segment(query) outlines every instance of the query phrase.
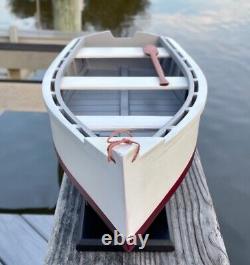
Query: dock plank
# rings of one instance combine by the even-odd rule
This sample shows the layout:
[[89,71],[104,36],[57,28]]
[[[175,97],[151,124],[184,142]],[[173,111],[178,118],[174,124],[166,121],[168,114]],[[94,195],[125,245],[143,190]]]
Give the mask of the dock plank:
[[220,231],[219,226],[200,160],[198,152],[196,152],[193,163],[186,177],[181,185],[166,206],[171,237],[175,246],[175,251],[170,253],[160,252],[134,252],[130,253],[116,252],[77,252],[75,249],[79,224],[79,217],[84,201],[80,194],[72,185],[66,176],[64,177],[59,196],[55,217],[55,222],[51,238],[50,237],[47,256],[44,263],[49,265],[78,264],[105,264],[109,265],[122,264],[164,264],[168,265],[187,264],[193,264],[201,265],[205,264],[228,265],[229,261],[228,257]]
[[33,230],[31,226],[19,215],[5,214],[0,214],[0,238],[1,236],[0,245],[0,259],[4,264],[17,265],[35,265],[43,264],[44,258],[46,252],[47,246],[46,240]]
[[0,84],[0,112],[5,110],[20,111],[34,111],[43,112],[46,110],[42,99],[42,92],[40,83],[32,83],[18,82],[2,81]]
[[28,214],[24,214],[26,215],[22,215],[22,217],[37,233],[47,241],[48,241],[51,234],[52,229],[53,225],[54,219],[53,215],[46,215]]

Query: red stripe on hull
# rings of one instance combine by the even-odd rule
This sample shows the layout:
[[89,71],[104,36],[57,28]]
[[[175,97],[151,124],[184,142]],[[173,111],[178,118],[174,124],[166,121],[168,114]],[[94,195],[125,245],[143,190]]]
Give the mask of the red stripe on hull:
[[[191,166],[193,159],[194,155],[194,151],[187,165],[180,176],[172,187],[159,204],[148,218],[136,233],[135,235],[142,234],[144,234],[149,227],[166,204],[182,182],[188,171]],[[61,165],[64,171],[69,178],[73,184],[78,190],[84,198],[87,201],[100,217],[111,231],[113,231],[116,229],[114,226],[94,201],[72,175],[63,162],[58,153],[57,154],[58,158]],[[133,245],[124,244],[123,247],[125,251],[130,252],[133,250],[135,246]]]

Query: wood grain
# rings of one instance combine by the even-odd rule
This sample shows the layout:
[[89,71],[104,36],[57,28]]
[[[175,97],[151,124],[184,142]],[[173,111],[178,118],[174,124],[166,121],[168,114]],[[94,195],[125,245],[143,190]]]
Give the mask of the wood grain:
[[26,215],[22,215],[22,217],[36,232],[37,233],[46,241],[48,241],[50,237],[52,228],[53,226],[54,219],[53,215],[46,215],[28,214],[24,214]]
[[45,112],[45,107],[42,98],[41,83],[29,83],[7,82],[0,82],[0,112],[5,110],[22,111],[34,111]]
[[80,253],[75,250],[79,225],[79,216],[81,212],[84,201],[79,193],[71,184],[65,175],[62,184],[55,215],[55,222],[52,235],[49,241],[48,253],[46,257],[45,264],[53,265],[74,264],[105,264],[109,265],[122,264],[149,264],[153,265],[160,264],[173,265],[177,264],[200,265],[204,264],[219,265],[228,265],[229,261],[212,202],[200,160],[198,152],[196,152],[192,166],[188,174],[183,182],[166,206],[170,231],[172,239],[175,245],[175,251],[170,253],[160,252],[139,252],[125,253],[121,252],[117,253],[109,252],[84,252]]
[[6,214],[1,214],[0,217],[0,263],[6,264],[17,265],[35,265],[43,264],[45,253],[46,255],[47,244],[46,240],[37,233],[32,228],[20,215]]

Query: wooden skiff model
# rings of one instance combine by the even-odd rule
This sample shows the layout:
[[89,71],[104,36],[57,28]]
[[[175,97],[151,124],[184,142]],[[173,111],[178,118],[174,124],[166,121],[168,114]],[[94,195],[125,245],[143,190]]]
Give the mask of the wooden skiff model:
[[[200,117],[203,111],[207,95],[207,86],[205,78],[200,69],[190,56],[173,40],[169,38],[145,33],[137,33],[133,38],[114,38],[109,31],[80,37],[70,42],[49,67],[43,82],[43,94],[50,118],[54,144],[62,165],[67,174],[89,203],[99,214],[111,229],[116,229],[125,236],[133,235],[144,232],[164,206],[172,194],[180,184],[191,164],[194,151],[196,146]],[[120,130],[127,130],[124,135]]]

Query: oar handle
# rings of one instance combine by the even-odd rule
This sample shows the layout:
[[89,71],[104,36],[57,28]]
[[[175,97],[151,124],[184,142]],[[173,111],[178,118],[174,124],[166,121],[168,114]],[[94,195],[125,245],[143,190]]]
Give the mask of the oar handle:
[[160,64],[157,56],[158,54],[158,50],[156,46],[151,44],[149,44],[144,46],[143,50],[146,55],[150,56],[151,59],[158,76],[160,81],[160,85],[163,86],[168,85],[169,83],[166,79],[162,68]]
[[158,75],[160,82],[160,84],[161,86],[165,86],[169,84],[169,83],[165,77],[165,75],[161,66],[158,59],[157,55],[154,53],[150,53],[150,56],[155,69]]

